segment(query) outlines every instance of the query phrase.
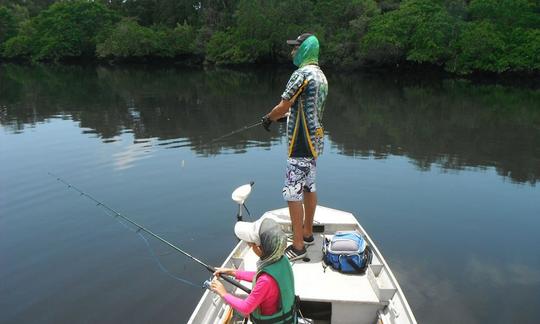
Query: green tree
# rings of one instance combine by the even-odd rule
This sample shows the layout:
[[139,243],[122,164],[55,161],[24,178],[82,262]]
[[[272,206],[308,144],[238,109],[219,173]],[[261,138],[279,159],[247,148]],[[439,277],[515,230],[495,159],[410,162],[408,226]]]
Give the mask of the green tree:
[[395,10],[399,8],[401,0],[377,0],[378,6],[381,10],[382,12],[386,12]]
[[95,57],[96,39],[100,33],[106,30],[118,19],[116,14],[101,4],[91,1],[77,0],[66,2],[59,2],[52,5],[30,21],[30,25],[23,29],[12,43],[6,44],[5,55],[10,56],[24,55],[27,50],[31,51],[30,55],[33,60],[50,60],[57,61],[63,59],[75,57]]
[[193,53],[194,40],[196,35],[193,27],[187,24],[178,25],[173,29],[162,26],[156,26],[148,27],[142,26],[132,18],[123,18],[114,28],[110,33],[109,36],[97,45],[97,56],[103,58],[112,58],[121,59],[151,57],[172,58],[178,56],[185,55]]
[[278,63],[288,61],[290,49],[283,41],[304,32],[315,32],[321,41],[321,64],[350,69],[370,65],[392,65],[405,61],[443,66],[449,71],[464,74],[476,71],[501,72],[538,72],[540,63],[540,3],[536,0],[264,0],[0,0],[0,56],[7,58],[24,58],[56,61],[69,58],[106,58],[121,59],[155,57],[184,59],[188,56],[220,64]]
[[494,72],[502,72],[508,70],[508,62],[505,58],[505,54],[506,46],[502,35],[490,21],[479,21],[465,24],[459,39],[456,43],[455,50],[457,54],[455,58],[447,63],[447,69],[453,72],[464,74],[479,70]]
[[17,28],[17,24],[14,16],[8,8],[4,6],[0,6],[0,46],[8,39],[12,37],[16,34]]
[[207,26],[220,28],[226,26],[226,22],[232,20],[232,16],[236,6],[237,0],[209,0],[203,1],[185,0],[99,0],[113,10],[125,17],[135,18],[138,23],[142,26],[149,27],[157,25],[163,25],[174,29],[176,25],[186,23],[192,26],[200,27],[203,24]]
[[514,71],[525,71],[527,72],[540,71],[540,29],[533,29],[515,28],[507,35],[508,48],[507,59],[511,69]]
[[245,63],[282,61],[287,59],[289,50],[284,41],[286,37],[296,37],[299,32],[309,30],[313,31],[316,24],[313,18],[313,3],[309,0],[303,0],[295,1],[291,0],[281,1],[241,0],[235,15],[235,24],[225,30],[214,33],[208,43],[207,50],[207,59],[212,62],[227,64],[241,64]]
[[540,17],[538,13],[540,9],[538,2],[527,0],[472,0],[468,8],[471,21],[466,23],[454,47],[454,58],[448,62],[447,67],[450,71],[461,73],[469,73],[475,71],[486,71],[499,73],[509,71],[527,72],[538,71],[540,66]]
[[182,24],[178,24],[174,29],[164,28],[161,29],[157,36],[159,42],[158,46],[160,53],[166,52],[158,55],[165,57],[173,57],[194,54],[195,50],[196,30],[186,22]]
[[323,0],[316,3],[314,13],[315,18],[321,28],[322,32],[320,36],[322,45],[322,53],[324,53],[321,57],[323,63],[329,63],[334,66],[351,67],[357,67],[362,63],[360,59],[360,44],[359,40],[362,39],[367,31],[368,24],[374,17],[380,14],[380,10],[374,0]]
[[18,35],[7,40],[4,44],[1,52],[2,56],[8,58],[31,59],[34,51],[33,44],[34,35],[36,34],[35,30],[31,21],[29,20],[21,24],[20,31]]
[[533,0],[472,0],[468,7],[471,20],[486,20],[502,28],[515,28],[519,27],[526,28],[540,28],[540,16],[539,12],[540,8],[540,2]]
[[443,64],[450,55],[449,47],[456,37],[456,21],[440,2],[429,0],[405,0],[399,9],[376,17],[369,26],[368,32],[362,41],[362,49],[363,57],[371,61],[386,63],[393,63],[403,59],[420,63]]
[[141,57],[149,56],[157,52],[157,45],[156,34],[152,29],[141,26],[132,18],[123,18],[115,27],[108,38],[104,42],[97,45],[96,51],[98,56],[104,58],[118,58]]
[[265,56],[269,56],[271,49],[271,36],[274,21],[270,18],[274,14],[272,8],[268,5],[271,1],[265,4],[262,0],[246,0],[240,1],[236,15],[236,25],[223,32],[218,32],[213,35],[208,44],[207,51],[207,59],[216,63],[233,64],[253,63]]
[[17,7],[25,8],[30,17],[37,16],[41,12],[46,9],[52,4],[59,0],[0,0],[0,5],[4,4],[8,7],[12,8]]
[[450,15],[454,17],[458,18],[462,20],[467,16],[467,4],[468,0],[444,0],[444,5]]

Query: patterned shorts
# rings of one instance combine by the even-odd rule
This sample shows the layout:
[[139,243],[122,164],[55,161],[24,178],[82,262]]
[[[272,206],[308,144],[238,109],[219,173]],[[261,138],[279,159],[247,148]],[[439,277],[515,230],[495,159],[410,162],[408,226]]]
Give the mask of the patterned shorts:
[[316,176],[316,160],[312,158],[288,158],[287,163],[285,182],[283,190],[283,196],[286,201],[303,201],[303,192],[315,192],[316,190],[315,182]]

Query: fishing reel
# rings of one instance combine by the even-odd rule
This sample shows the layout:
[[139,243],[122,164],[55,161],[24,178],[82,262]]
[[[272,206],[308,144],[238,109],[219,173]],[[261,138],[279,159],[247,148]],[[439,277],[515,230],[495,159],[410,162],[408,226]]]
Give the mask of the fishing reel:
[[211,278],[209,279],[204,281],[203,284],[203,288],[210,290],[211,290]]

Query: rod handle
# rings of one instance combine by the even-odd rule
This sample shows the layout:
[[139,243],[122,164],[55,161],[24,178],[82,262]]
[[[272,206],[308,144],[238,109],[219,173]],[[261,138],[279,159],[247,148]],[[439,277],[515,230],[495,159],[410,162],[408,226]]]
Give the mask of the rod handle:
[[219,277],[226,281],[240,289],[249,294],[250,292],[251,294],[251,289],[250,289],[246,287],[236,280],[228,276],[223,276],[223,275]]
[[[249,294],[250,292],[251,294],[251,289],[250,289],[246,287],[236,280],[230,277],[225,275],[222,275],[219,277],[226,281],[240,289]],[[212,273],[214,273],[216,269],[214,267],[206,265],[205,267]]]

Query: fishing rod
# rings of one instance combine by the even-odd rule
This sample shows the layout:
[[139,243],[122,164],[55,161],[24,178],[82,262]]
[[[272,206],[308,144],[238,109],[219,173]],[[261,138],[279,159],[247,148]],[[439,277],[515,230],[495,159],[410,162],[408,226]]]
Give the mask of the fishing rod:
[[261,121],[258,122],[251,125],[245,126],[226,134],[219,137],[215,138],[209,142],[203,145],[209,145],[222,139],[236,134],[241,132],[252,128],[258,126],[262,125],[263,122]]
[[[203,144],[203,146],[213,144],[213,143],[222,139],[233,135],[249,129],[258,126],[263,125],[267,131],[270,131],[269,124],[270,126],[271,121],[267,124],[264,123],[266,122],[262,120],[258,122],[251,125],[245,126],[226,134],[219,137],[215,138],[209,142]],[[285,116],[280,118],[275,122],[281,123],[285,122],[287,120],[288,114]]]
[[[75,186],[67,182],[58,176],[48,172],[51,177],[56,178],[57,181],[61,182],[66,185],[70,188],[80,193],[80,195],[84,196],[91,200],[97,204],[97,206],[101,206],[106,209],[115,214],[115,216],[120,217],[124,220],[128,222],[137,228],[137,232],[142,231],[150,235],[163,243],[167,245],[176,251],[181,253],[204,267],[213,274],[216,270],[216,268],[206,264],[197,258],[186,252],[170,242],[141,225],[134,221],[128,217],[123,215],[118,212],[95,198],[89,194],[84,192]],[[252,291],[234,279],[231,278],[224,275],[220,275],[221,278],[249,294]]]

